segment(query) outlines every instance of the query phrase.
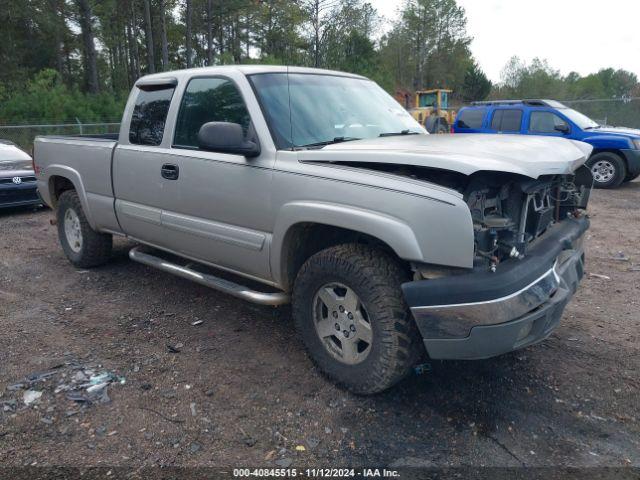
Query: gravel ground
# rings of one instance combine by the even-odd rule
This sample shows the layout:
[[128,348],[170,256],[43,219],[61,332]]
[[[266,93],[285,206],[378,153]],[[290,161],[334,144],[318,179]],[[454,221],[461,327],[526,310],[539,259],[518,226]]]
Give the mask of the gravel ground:
[[[640,184],[639,180],[614,191],[594,191],[591,206],[592,228],[587,236],[587,277],[565,313],[561,326],[544,343],[492,360],[472,362],[434,362],[428,371],[411,377],[389,392],[368,399],[354,396],[326,381],[306,356],[294,330],[288,308],[258,307],[127,260],[128,242],[117,241],[112,264],[89,271],[75,270],[62,254],[49,211],[2,211],[0,220],[0,465],[149,466],[457,466],[513,466],[640,467],[639,381],[640,281]],[[106,395],[87,398],[84,382],[103,371],[112,373]],[[29,389],[43,394],[27,407],[23,401]]]

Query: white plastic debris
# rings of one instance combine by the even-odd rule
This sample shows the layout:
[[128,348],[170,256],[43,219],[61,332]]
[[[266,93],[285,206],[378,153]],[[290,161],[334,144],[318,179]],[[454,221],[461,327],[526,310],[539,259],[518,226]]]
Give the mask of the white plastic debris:
[[24,402],[27,406],[38,402],[42,396],[43,392],[41,391],[30,390],[26,390],[23,394],[23,400]]

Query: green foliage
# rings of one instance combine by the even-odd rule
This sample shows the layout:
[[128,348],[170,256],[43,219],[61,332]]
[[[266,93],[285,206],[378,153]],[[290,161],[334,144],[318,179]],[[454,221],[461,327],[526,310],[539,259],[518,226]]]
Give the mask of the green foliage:
[[454,90],[454,96],[463,99],[477,99],[479,95],[486,95],[486,77],[473,59],[469,49],[470,39],[466,32],[466,15],[464,9],[459,6],[455,0],[407,0],[400,18],[388,34],[383,37],[379,54],[381,61],[382,70],[392,73],[395,86],[410,90],[430,88],[449,88]]
[[[504,69],[501,83],[493,87],[471,54],[465,10],[454,0],[404,0],[398,19],[382,38],[377,37],[383,23],[375,9],[365,0],[189,0],[191,15],[186,14],[187,0],[3,0],[0,20],[0,123],[53,122],[118,120],[128,92],[140,75],[187,67],[186,44],[191,44],[191,66],[252,63],[315,66],[361,74],[374,80],[392,93],[399,89],[449,88],[454,90],[453,100],[466,102],[486,98],[541,97],[565,100],[607,99],[602,103],[579,103],[596,118],[612,118],[609,107],[622,97],[640,95],[638,80],[633,73],[609,68],[583,77],[574,72],[564,77],[544,60],[535,59],[529,65],[514,56]],[[629,122],[637,112],[632,105],[623,108],[619,101],[614,119]],[[91,71],[98,77],[92,88],[97,94],[87,95]],[[92,44],[85,31],[95,47],[96,55],[87,54]],[[149,5],[149,19],[146,14],[145,5]]]
[[96,95],[90,95],[83,93],[74,87],[68,87],[62,82],[59,74],[55,70],[45,69],[37,74],[22,90],[7,89],[4,93],[0,106],[0,124],[57,123],[75,123],[77,118],[84,123],[92,122],[119,121],[126,99],[110,94],[104,93]]
[[462,97],[465,102],[485,100],[490,93],[493,85],[475,62],[468,67],[463,80]]
[[546,60],[534,59],[529,65],[514,56],[509,61],[503,70],[501,84],[494,86],[490,95],[492,99],[546,98],[559,100],[601,123],[612,124],[640,128],[640,100],[627,100],[638,96],[640,89],[636,75],[625,70],[603,69],[595,73],[582,77],[574,71],[563,77],[560,72],[551,68]]

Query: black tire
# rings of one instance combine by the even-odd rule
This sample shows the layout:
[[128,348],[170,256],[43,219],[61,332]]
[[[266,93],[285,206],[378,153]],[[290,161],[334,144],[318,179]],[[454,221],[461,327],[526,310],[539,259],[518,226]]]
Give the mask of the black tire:
[[438,134],[446,134],[450,133],[450,128],[447,121],[446,120],[441,118],[439,120],[436,125],[436,129],[435,133]]
[[[292,305],[295,323],[310,356],[322,372],[335,382],[358,394],[374,394],[390,388],[408,374],[424,350],[419,333],[403,297],[400,284],[408,280],[407,275],[393,258],[382,250],[358,244],[345,244],[326,249],[310,257],[300,270],[294,283]],[[366,357],[358,364],[347,364],[333,356],[316,329],[316,296],[323,287],[335,281],[352,289],[365,309],[370,327],[371,342]]]
[[[59,239],[64,253],[72,264],[81,268],[89,268],[101,265],[109,261],[112,250],[112,235],[97,232],[92,229],[87,220],[78,195],[75,190],[67,190],[59,197],[56,214]],[[68,212],[77,216],[79,229],[80,241],[72,246],[65,230],[65,218]]]
[[627,171],[625,161],[618,155],[611,152],[602,152],[594,155],[588,160],[586,164],[592,172],[594,179],[594,188],[615,188],[621,185],[627,176]]

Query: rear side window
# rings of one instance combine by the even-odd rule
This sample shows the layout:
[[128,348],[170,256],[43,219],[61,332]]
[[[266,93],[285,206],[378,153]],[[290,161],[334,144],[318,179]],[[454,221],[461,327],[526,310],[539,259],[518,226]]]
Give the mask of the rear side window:
[[457,124],[459,128],[476,129],[482,128],[483,119],[484,117],[485,109],[467,109],[462,111],[459,115],[458,119]]
[[504,132],[516,132],[520,131],[522,116],[522,111],[517,109],[501,109],[494,112],[491,124],[491,129],[494,130]]
[[223,78],[197,78],[190,81],[185,91],[177,120],[174,142],[175,147],[198,148],[197,135],[202,125],[209,122],[227,122],[241,124],[246,137],[250,126],[250,117],[242,96],[233,82]]
[[139,90],[130,124],[129,139],[131,144],[152,145],[158,146],[162,141],[165,125],[170,104],[174,91],[174,87],[157,89],[145,90]]

